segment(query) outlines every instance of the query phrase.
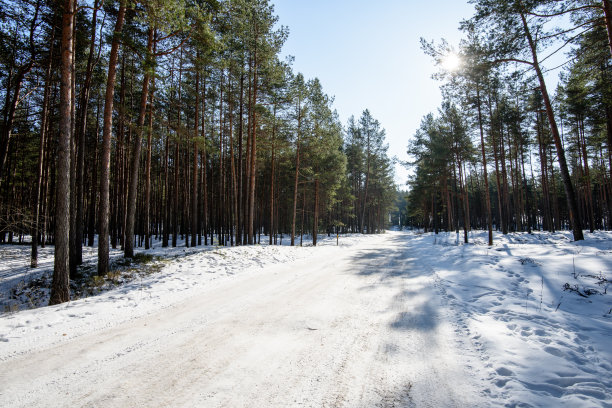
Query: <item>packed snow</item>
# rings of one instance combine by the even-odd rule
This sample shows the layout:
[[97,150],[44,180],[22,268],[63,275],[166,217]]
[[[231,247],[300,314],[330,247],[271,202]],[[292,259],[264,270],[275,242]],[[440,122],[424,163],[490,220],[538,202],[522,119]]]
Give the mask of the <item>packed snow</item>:
[[[102,406],[283,406],[409,407],[518,406],[612,407],[612,295],[608,293],[612,267],[612,233],[605,232],[587,233],[585,241],[572,242],[570,233],[496,234],[493,247],[486,246],[486,232],[470,232],[470,244],[462,244],[463,235],[392,231],[377,236],[343,236],[324,239],[317,247],[270,246],[162,248],[158,245],[148,252],[156,256],[152,273],[137,273],[106,286],[96,294],[53,307],[39,307],[15,287],[26,288],[52,270],[52,246],[41,251],[41,267],[30,270],[28,246],[0,246],[0,300],[5,310],[0,316],[0,406]],[[86,265],[93,265],[96,250],[86,250]],[[118,250],[111,257],[120,263]]]

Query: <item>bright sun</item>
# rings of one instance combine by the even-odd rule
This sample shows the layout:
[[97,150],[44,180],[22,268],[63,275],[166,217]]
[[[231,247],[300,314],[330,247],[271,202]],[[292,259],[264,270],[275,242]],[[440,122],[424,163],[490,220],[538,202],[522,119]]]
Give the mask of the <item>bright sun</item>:
[[453,53],[449,53],[449,54],[445,56],[442,60],[442,66],[445,70],[450,71],[454,71],[458,69],[461,64],[461,59],[457,54]]

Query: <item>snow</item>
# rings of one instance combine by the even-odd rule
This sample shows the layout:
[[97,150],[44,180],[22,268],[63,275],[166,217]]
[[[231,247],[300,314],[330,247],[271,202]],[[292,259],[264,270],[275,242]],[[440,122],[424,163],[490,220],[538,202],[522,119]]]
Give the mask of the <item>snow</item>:
[[[486,233],[474,233],[471,238],[477,245],[456,245],[456,234],[445,234],[436,238],[429,235],[420,236],[423,258],[434,271],[437,284],[453,309],[460,310],[461,337],[467,338],[469,353],[481,362],[481,380],[490,399],[506,406],[562,406],[575,407],[612,406],[612,381],[609,376],[612,365],[610,342],[612,335],[612,295],[607,292],[612,269],[612,234],[605,232],[589,234],[584,242],[571,242],[571,234],[563,232],[554,234],[537,232],[533,234],[496,235],[493,248],[486,247]],[[599,292],[584,298],[573,291],[564,290],[566,284],[584,293],[590,290]],[[605,277],[605,282],[598,284]]]
[[[612,349],[612,294],[606,293],[612,269],[612,234],[607,232],[588,233],[585,241],[573,243],[569,233],[496,234],[494,247],[486,246],[486,232],[470,232],[470,244],[461,244],[462,235],[391,231],[377,236],[353,236],[323,239],[317,247],[270,246],[163,248],[158,245],[148,252],[164,258],[159,271],[142,275],[102,293],[55,306],[0,314],[0,406],[75,406],[335,406],[390,407],[533,406],[612,407]],[[49,272],[52,265],[52,248],[41,251],[41,268],[28,270],[28,246],[0,246],[0,295],[7,296],[10,287]],[[95,257],[94,249],[86,253],[90,263]]]

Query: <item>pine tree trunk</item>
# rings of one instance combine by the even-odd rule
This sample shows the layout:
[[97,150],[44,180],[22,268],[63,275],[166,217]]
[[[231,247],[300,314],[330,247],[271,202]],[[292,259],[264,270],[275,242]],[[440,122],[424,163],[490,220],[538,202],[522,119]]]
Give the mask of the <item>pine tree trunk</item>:
[[298,98],[298,122],[296,144],[296,166],[294,182],[293,210],[291,236],[290,245],[293,246],[295,245],[296,217],[297,217],[297,205],[298,193],[299,181],[300,159],[300,143],[301,121],[301,102]]
[[[166,136],[164,151],[164,176],[162,196],[162,216],[163,220],[162,243],[162,247],[168,247],[169,245],[170,222],[169,195],[169,138],[170,137]],[[169,133],[167,131],[167,136]]]
[[69,276],[69,251],[70,211],[70,142],[72,130],[71,116],[72,104],[72,83],[74,18],[75,0],[65,0],[63,10],[60,67],[60,115],[59,138],[57,150],[57,177],[55,227],[55,246],[54,269],[49,304],[52,305],[62,303],[70,300]]
[[537,115],[537,138],[538,142],[541,173],[541,178],[543,201],[543,224],[544,230],[554,231],[554,226],[552,220],[550,201],[550,196],[548,179],[547,168],[547,162],[543,140],[543,130],[539,112]]
[[202,179],[203,203],[202,216],[204,235],[204,244],[208,246],[208,230],[209,226],[208,205],[207,171],[206,126],[205,128],[206,107],[206,77],[203,81],[202,102],[202,127],[201,134],[203,141],[202,168]]
[[253,102],[251,108],[253,110],[252,115],[252,122],[251,149],[249,195],[248,222],[248,244],[250,245],[254,243],[254,228],[255,206],[255,194],[256,172],[257,136],[256,138],[257,122],[257,114],[256,109],[258,85],[258,71],[257,48],[255,48],[254,58],[253,81],[253,94],[252,98]]
[[114,30],[114,35],[110,51],[106,90],[103,123],[103,136],[101,161],[100,184],[99,225],[98,256],[98,276],[104,275],[108,272],[109,260],[109,192],[110,160],[112,129],[112,121],[117,62],[119,45],[120,40],[119,35],[122,29],[126,10],[126,0],[121,0]]
[[37,170],[37,181],[33,212],[34,218],[33,222],[32,235],[31,261],[30,266],[36,269],[38,258],[38,245],[39,225],[41,205],[41,199],[43,184],[43,165],[45,153],[45,148],[47,136],[47,131],[49,111],[49,95],[52,81],[51,74],[52,65],[53,61],[55,29],[52,29],[49,56],[45,78],[45,87],[43,95],[42,112],[40,131],[40,139]]
[[[366,168],[367,166],[366,174],[364,192],[364,196],[362,205],[363,205],[362,209],[361,218],[360,233],[363,234],[364,232],[365,217],[367,205],[368,195],[368,189],[370,174],[370,133],[368,130],[367,135],[367,150],[366,159],[367,163]],[[370,233],[370,231],[367,232]]]
[[100,103],[98,102],[96,117],[95,142],[94,157],[93,168],[92,183],[90,191],[90,197],[88,215],[89,213],[88,224],[88,246],[92,248],[94,244],[95,230],[96,212],[97,190],[98,177],[97,173],[98,165],[98,150],[99,142],[100,112],[101,112]]
[[80,109],[78,128],[76,134],[77,152],[76,175],[76,207],[75,218],[74,261],[75,266],[83,264],[83,255],[82,250],[84,230],[84,198],[85,194],[84,187],[86,144],[85,136],[86,130],[89,99],[93,75],[96,38],[97,16],[98,6],[99,0],[94,1],[94,9],[92,14],[91,27],[92,34],[89,46],[89,52],[84,83],[80,90],[81,96],[79,109]]
[[480,90],[478,82],[476,85],[477,97],[478,122],[479,126],[481,145],[481,150],[483,165],[483,172],[485,195],[485,199],[487,215],[488,239],[488,245],[491,246],[493,245],[493,238],[492,215],[489,188],[487,165],[487,161],[486,157],[484,135],[481,107]]
[[146,250],[150,249],[151,233],[150,234],[151,218],[151,176],[152,154],[152,150],[153,148],[152,143],[153,125],[154,105],[155,78],[154,75],[151,79],[150,105],[149,114],[149,121],[147,139],[147,146],[145,170],[145,193],[144,228],[145,251]]
[[[229,94],[230,98],[229,107],[229,133],[230,165],[231,187],[231,202],[233,226],[231,230],[235,231],[231,235],[235,234],[236,239],[235,240],[236,245],[239,245],[239,226],[238,205],[237,178],[234,154],[233,127],[233,95],[231,91],[231,81],[229,87],[230,87]],[[232,246],[234,241],[232,240]],[[230,79],[231,75],[229,75]]]
[[224,167],[223,163],[224,153],[223,128],[223,88],[224,70],[222,69],[220,74],[219,93],[219,168],[218,197],[220,205],[217,206],[218,212],[218,239],[219,245],[225,245],[223,231],[225,226],[224,221],[224,217],[225,205],[224,201],[225,195],[225,191],[224,187],[225,181]]
[[[124,257],[131,258],[134,256],[134,234],[137,196],[142,142],[142,136],[147,109],[147,102],[149,94],[149,88],[151,76],[154,75],[152,66],[150,67],[145,67],[140,104],[140,109],[137,123],[136,134],[134,138],[131,159],[130,173],[127,200],[127,213],[125,237],[124,252]],[[147,51],[148,58],[152,58],[154,31],[150,26],[148,30]]]
[[243,234],[244,216],[243,218],[244,210],[244,201],[243,197],[244,185],[243,156],[243,130],[244,126],[243,122],[244,110],[244,74],[243,63],[241,69],[239,111],[238,148],[238,176],[239,180],[237,188],[237,220],[236,241],[237,245],[243,244],[242,238]]
[[173,200],[173,216],[172,243],[172,247],[176,247],[177,243],[179,228],[179,194],[180,189],[179,184],[180,158],[180,149],[179,142],[181,127],[181,92],[182,78],[183,60],[182,49],[179,59],[179,65],[177,101],[177,133],[175,142],[174,161],[174,177]]
[[[197,246],[198,225],[198,160],[199,156],[197,139],[199,135],[199,71],[196,66],[195,81],[195,93],[196,97],[195,102],[194,123],[193,144],[193,169],[192,192],[192,203],[191,201],[192,208],[191,231],[191,246],[193,247]],[[199,58],[199,54],[195,58]]]
[[569,211],[570,211],[570,220],[573,231],[574,240],[577,241],[584,239],[576,198],[566,161],[564,149],[561,142],[559,132],[544,78],[538,62],[536,47],[530,32],[525,15],[521,12],[521,18],[533,58],[533,65],[540,84],[540,88],[543,98],[550,127],[557,152],[557,156]]
[[314,184],[314,202],[313,237],[313,246],[317,245],[318,222],[319,216],[319,179],[315,177]]
[[586,147],[586,143],[584,127],[584,121],[580,119],[579,130],[579,138],[581,143],[582,149],[582,153],[584,168],[584,175],[586,187],[585,195],[586,201],[588,218],[589,228],[590,232],[593,233],[595,229],[594,220],[593,197],[590,176],[590,172]]

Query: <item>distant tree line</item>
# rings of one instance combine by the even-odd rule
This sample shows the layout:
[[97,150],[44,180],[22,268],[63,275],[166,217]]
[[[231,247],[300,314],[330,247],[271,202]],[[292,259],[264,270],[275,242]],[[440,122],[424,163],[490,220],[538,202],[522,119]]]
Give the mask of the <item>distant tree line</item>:
[[[437,74],[443,80],[443,102],[437,113],[426,116],[408,148],[414,169],[409,196],[409,212],[412,222],[430,230],[463,230],[466,243],[471,228],[488,229],[491,245],[493,228],[503,232],[572,229],[575,241],[583,239],[583,230],[612,229],[612,12],[608,0],[476,0],[475,15],[461,24],[465,38],[456,52],[462,62],[457,70]],[[453,51],[447,43],[435,44],[422,40],[424,50],[442,66],[445,58]],[[559,86],[553,95],[546,86],[544,63],[551,69],[562,69]],[[565,55],[558,64],[550,64],[555,55]]]
[[98,274],[108,273],[110,248],[122,247],[126,257],[133,257],[135,247],[149,248],[153,239],[161,240],[163,246],[176,246],[184,238],[184,246],[258,244],[263,234],[270,244],[301,244],[304,232],[310,235],[315,246],[318,232],[380,232],[384,227],[396,194],[382,126],[366,111],[343,128],[328,96],[317,79],[308,80],[292,71],[290,60],[282,61],[278,55],[289,31],[280,25],[268,0],[87,0],[0,0],[0,107],[0,243],[11,243],[32,235],[32,267],[37,265],[37,247],[49,243],[55,244],[55,260],[51,304],[69,300],[69,278],[76,276],[84,245],[98,245]]

